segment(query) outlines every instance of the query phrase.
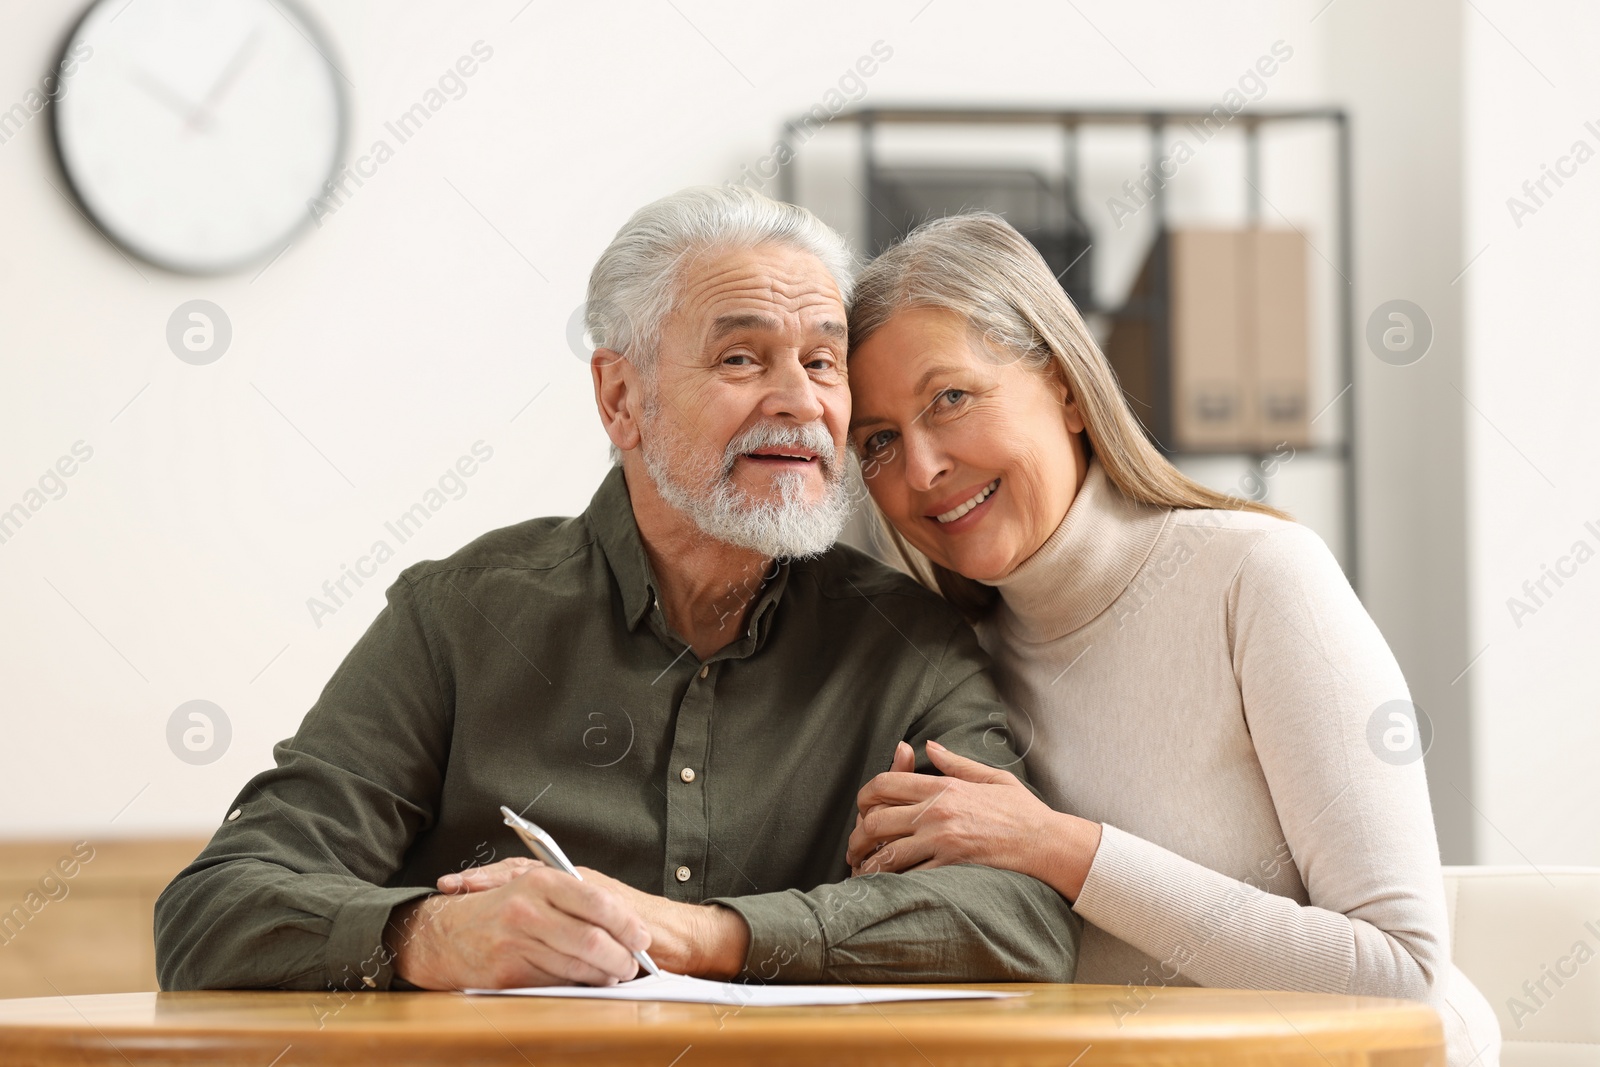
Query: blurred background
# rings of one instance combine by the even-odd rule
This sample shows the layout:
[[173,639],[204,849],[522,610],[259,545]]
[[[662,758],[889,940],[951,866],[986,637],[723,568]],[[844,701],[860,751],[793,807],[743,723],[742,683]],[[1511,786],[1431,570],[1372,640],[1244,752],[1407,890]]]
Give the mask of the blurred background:
[[964,208],[998,209],[1032,237],[1090,320],[1153,437],[1195,477],[1290,510],[1327,539],[1400,660],[1413,691],[1444,860],[1455,863],[1600,864],[1600,722],[1591,667],[1600,622],[1600,474],[1585,451],[1600,374],[1586,308],[1600,281],[1600,75],[1592,61],[1600,11],[1585,4],[1494,0],[977,3],[961,0],[755,5],[707,0],[425,2],[76,0],[0,7],[0,592],[5,731],[0,761],[0,996],[152,988],[149,905],[312,703],[405,565],[445,555],[490,528],[583,509],[609,462],[592,400],[580,311],[592,262],[633,209],[688,184],[740,182],[809,206],[869,255],[920,218]]

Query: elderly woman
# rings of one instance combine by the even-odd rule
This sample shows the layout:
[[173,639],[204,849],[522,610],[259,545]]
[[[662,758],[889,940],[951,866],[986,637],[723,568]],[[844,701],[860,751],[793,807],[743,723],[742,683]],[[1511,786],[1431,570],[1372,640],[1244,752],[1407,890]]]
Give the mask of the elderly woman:
[[930,222],[871,263],[860,280],[850,316],[851,440],[888,533],[912,572],[961,608],[975,624],[1015,716],[1011,727],[1042,800],[1008,774],[927,744],[927,758],[946,778],[913,774],[910,748],[864,788],[848,859],[858,872],[975,863],[1025,872],[1055,887],[1085,921],[1077,980],[1132,985],[1125,1010],[1136,1011],[1161,984],[1314,991],[1424,999],[1441,1012],[1453,1067],[1497,1063],[1500,1034],[1490,1005],[1452,964],[1438,849],[1422,762],[1384,760],[1369,742],[1369,723],[1408,690],[1393,655],[1319,537],[1270,508],[1211,491],[1180,474],[1147,441],[1077,312],[1030,244],[996,215],[970,215]]

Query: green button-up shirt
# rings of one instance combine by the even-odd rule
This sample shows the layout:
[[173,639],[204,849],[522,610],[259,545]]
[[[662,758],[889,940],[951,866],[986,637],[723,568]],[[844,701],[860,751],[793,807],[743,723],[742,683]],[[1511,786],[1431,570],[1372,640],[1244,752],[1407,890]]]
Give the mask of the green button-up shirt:
[[246,785],[204,852],[165,889],[156,906],[157,969],[163,987],[387,988],[394,979],[383,932],[394,907],[430,892],[438,876],[525,851],[497,813],[503,803],[548,829],[572,859],[648,892],[687,902],[717,901],[740,912],[752,930],[746,977],[767,981],[1072,980],[1079,922],[1056,891],[1025,875],[970,865],[851,879],[844,856],[860,786],[890,765],[896,742],[937,740],[955,751],[1023,773],[978,642],[951,607],[906,577],[847,547],[750,575],[727,590],[728,619],[754,599],[743,633],[702,663],[664,620],[621,470],[612,470],[581,517],[535,519],[486,534],[445,560],[414,564],[388,589],[387,604],[335,673],[293,737],[275,746],[276,765]]

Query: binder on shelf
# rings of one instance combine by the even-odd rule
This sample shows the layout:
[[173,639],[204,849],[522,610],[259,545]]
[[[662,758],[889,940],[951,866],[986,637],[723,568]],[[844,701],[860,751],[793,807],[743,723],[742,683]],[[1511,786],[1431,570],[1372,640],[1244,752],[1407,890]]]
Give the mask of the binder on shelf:
[[1310,335],[1308,259],[1305,239],[1295,230],[1252,230],[1255,286],[1253,347],[1256,362],[1254,396],[1258,420],[1257,439],[1268,448],[1283,442],[1300,448],[1309,444]]
[[1128,301],[1117,313],[1104,350],[1132,406],[1161,446],[1172,452],[1262,451],[1284,443],[1302,447],[1308,439],[1309,337],[1306,244],[1297,231],[1257,228],[1176,228],[1160,232],[1133,285]]

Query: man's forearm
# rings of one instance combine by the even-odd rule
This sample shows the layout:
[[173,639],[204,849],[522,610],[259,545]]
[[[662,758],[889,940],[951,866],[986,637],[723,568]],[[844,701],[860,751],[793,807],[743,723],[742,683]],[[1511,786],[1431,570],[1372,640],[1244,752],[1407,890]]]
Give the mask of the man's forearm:
[[301,874],[255,859],[238,859],[185,873],[163,892],[156,907],[155,940],[159,983],[163,990],[218,988],[370,989],[388,987],[392,959],[381,938],[385,923],[397,904],[429,891],[421,888],[386,889],[343,875]]
[[760,981],[793,982],[820,981],[1071,981],[1075,972],[1081,922],[1056,890],[1026,875],[985,867],[962,865],[908,873],[869,875],[803,892],[796,890],[714,901],[739,913],[748,924],[751,939],[741,976]]

